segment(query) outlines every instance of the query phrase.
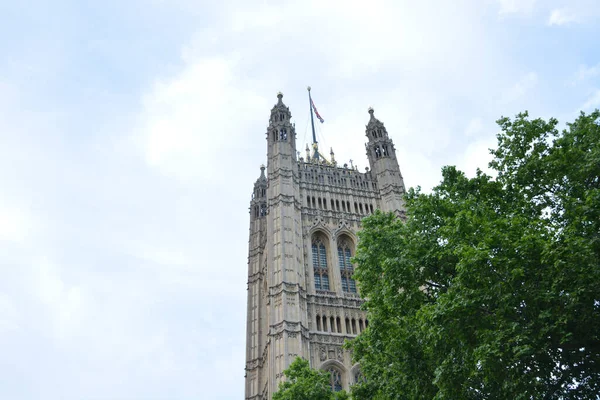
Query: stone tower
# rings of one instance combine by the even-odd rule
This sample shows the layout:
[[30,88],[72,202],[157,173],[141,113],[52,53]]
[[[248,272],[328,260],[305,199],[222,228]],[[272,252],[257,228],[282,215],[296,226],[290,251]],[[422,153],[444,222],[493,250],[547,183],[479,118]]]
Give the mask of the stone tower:
[[312,367],[330,372],[332,390],[348,389],[360,376],[360,366],[352,364],[351,356],[341,347],[345,340],[354,337],[369,325],[366,316],[360,309],[362,301],[352,276],[354,267],[349,260],[354,256],[361,219],[376,209],[402,214],[404,186],[393,144],[384,126],[369,108],[370,119],[366,128],[368,142],[366,146],[370,167],[363,173],[347,165],[337,166],[332,150],[330,161],[318,155],[317,145],[313,144],[315,153],[311,156],[307,149],[307,158],[297,158],[295,129],[289,108],[282,101],[283,95],[279,92],[277,104],[272,108],[267,131],[267,175],[263,166],[255,183],[250,208],[245,399],[268,400],[276,390],[286,368],[298,356],[308,359]]

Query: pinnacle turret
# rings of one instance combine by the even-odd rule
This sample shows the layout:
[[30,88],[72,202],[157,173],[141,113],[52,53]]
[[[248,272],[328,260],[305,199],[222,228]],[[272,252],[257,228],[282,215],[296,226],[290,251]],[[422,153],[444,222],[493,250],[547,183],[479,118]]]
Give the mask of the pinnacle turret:
[[368,112],[370,114],[370,118],[368,123],[366,126],[366,135],[370,141],[387,138],[387,131],[383,123],[374,116],[374,109],[371,107],[369,107]]
[[254,218],[262,217],[266,215],[267,209],[267,178],[265,175],[265,166],[261,165],[260,169],[261,173],[259,177],[256,181],[254,185],[254,189],[251,204],[251,208],[253,211]]

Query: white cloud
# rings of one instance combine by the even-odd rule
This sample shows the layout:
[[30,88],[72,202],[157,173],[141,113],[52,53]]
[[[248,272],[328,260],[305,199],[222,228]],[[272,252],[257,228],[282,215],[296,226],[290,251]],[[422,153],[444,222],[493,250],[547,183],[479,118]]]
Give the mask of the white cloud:
[[576,85],[597,77],[600,76],[600,63],[592,66],[581,65],[578,70],[575,74],[571,81],[571,85]]
[[487,135],[480,139],[468,144],[464,150],[463,155],[457,165],[457,168],[463,171],[469,177],[474,177],[478,168],[488,174],[493,175],[493,171],[488,166],[489,162],[493,159],[493,157],[488,150],[497,146],[497,142],[495,136],[491,135]]
[[81,328],[81,323],[85,312],[84,295],[81,287],[67,284],[61,277],[59,267],[47,259],[44,258],[34,261],[37,268],[35,275],[37,279],[37,286],[36,290],[43,304],[45,304],[50,314],[51,322],[54,327],[56,336],[61,339],[67,338],[77,330]]
[[222,58],[196,59],[192,57],[176,75],[156,82],[148,94],[144,95],[142,109],[136,131],[136,138],[141,146],[146,160],[150,165],[166,175],[189,182],[190,179],[219,180],[224,166],[235,160],[235,156],[244,148],[250,132],[246,131],[242,122],[268,112],[269,104],[263,95],[245,87],[238,79],[235,60]]
[[22,242],[26,240],[31,233],[33,228],[33,222],[29,213],[23,207],[8,207],[0,205],[0,241],[6,240],[4,241]]
[[556,9],[552,10],[548,19],[548,25],[553,26],[553,25],[560,26],[569,24],[578,21],[574,14],[570,13],[567,9]]
[[581,108],[584,111],[591,111],[597,108],[600,108],[600,89],[596,89],[588,98]]
[[483,124],[481,118],[474,118],[469,121],[469,122],[466,129],[465,130],[465,135],[468,137],[472,137],[477,135],[482,132]]
[[10,297],[6,294],[0,293],[0,339],[3,333],[20,329],[18,321],[18,313],[16,308],[13,302]]
[[536,3],[536,0],[497,0],[500,7],[499,14],[528,14],[532,12]]
[[502,103],[509,103],[514,102],[522,98],[527,94],[537,85],[538,81],[538,75],[534,72],[530,72],[525,75],[516,83],[512,86],[504,90],[502,97]]

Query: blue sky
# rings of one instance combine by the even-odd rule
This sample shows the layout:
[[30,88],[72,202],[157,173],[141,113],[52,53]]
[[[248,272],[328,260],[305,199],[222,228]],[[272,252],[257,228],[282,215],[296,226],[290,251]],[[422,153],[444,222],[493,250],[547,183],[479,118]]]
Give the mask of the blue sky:
[[265,128],[278,91],[282,91],[296,123],[299,149],[309,140],[306,86],[312,85],[314,100],[326,122],[318,127],[322,147],[333,147],[339,162],[353,161],[362,171],[367,164],[364,149],[364,126],[368,120],[367,108],[372,105],[394,139],[406,184],[430,189],[439,181],[441,167],[452,163],[471,174],[488,163],[487,148],[495,144],[496,119],[527,110],[534,116],[571,120],[580,112],[600,108],[600,4],[594,0],[504,0],[437,2],[382,1],[234,1],[148,0],[84,2],[58,1],[0,2],[0,399],[239,399],[243,397],[247,258],[248,208],[252,186],[266,160]]

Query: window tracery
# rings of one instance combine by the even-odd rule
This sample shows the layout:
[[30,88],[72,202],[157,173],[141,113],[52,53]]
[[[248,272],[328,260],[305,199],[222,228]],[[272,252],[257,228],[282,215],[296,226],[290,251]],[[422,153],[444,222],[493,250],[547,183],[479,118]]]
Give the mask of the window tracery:
[[329,368],[328,372],[330,373],[330,384],[333,391],[337,392],[342,390],[342,379],[340,371],[335,368],[331,367],[333,368]]
[[316,237],[312,243],[312,259],[313,265],[315,286],[315,290],[329,290],[330,287],[328,274],[327,253],[325,245],[320,237]]
[[351,257],[352,257],[351,244],[349,240],[344,238],[340,242],[338,246],[338,260],[341,276],[342,285],[342,289],[344,292],[355,293],[357,292],[355,280],[352,277],[354,270],[353,266],[350,261]]

